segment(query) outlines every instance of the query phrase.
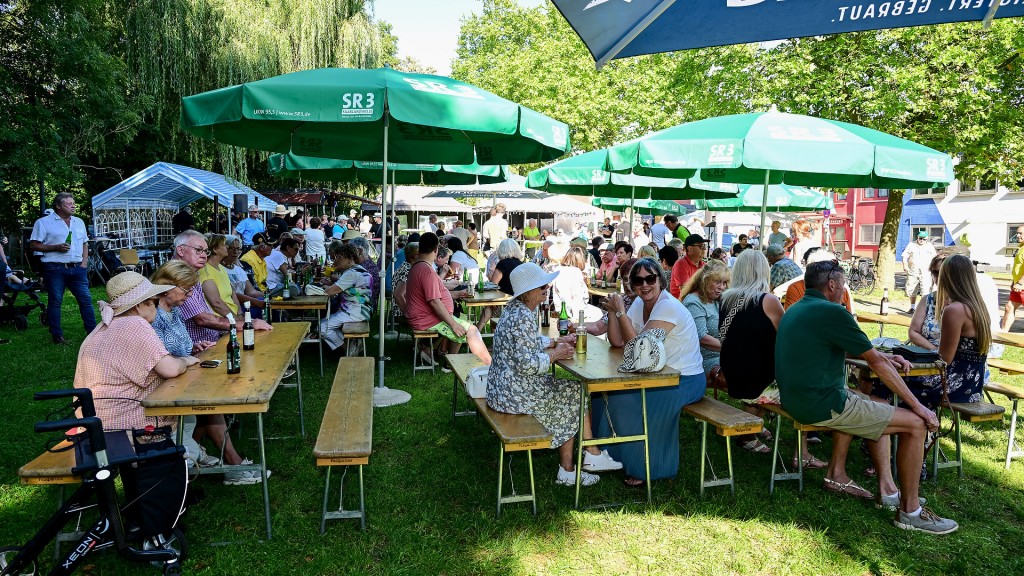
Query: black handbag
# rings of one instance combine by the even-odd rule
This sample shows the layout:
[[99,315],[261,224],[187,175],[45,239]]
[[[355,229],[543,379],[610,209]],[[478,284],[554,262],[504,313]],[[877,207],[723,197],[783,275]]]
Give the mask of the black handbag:
[[935,362],[939,361],[940,357],[937,351],[926,349],[922,347],[910,344],[903,344],[892,349],[892,354],[900,356],[912,363],[922,363]]

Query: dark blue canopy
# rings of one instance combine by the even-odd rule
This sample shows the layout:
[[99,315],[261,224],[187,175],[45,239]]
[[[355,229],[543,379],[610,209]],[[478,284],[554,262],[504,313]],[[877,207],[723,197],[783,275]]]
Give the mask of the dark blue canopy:
[[[587,46],[599,67],[613,59],[711,46],[738,44],[875,29],[907,27],[954,22],[1024,16],[1024,0],[679,0],[551,0]],[[993,16],[988,13],[998,7]]]

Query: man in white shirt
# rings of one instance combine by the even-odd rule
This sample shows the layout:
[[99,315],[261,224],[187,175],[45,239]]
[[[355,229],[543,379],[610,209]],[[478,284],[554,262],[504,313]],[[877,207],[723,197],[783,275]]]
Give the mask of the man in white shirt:
[[280,241],[278,248],[273,251],[265,260],[267,267],[267,286],[269,291],[275,292],[282,288],[285,280],[285,276],[291,269],[289,262],[297,256],[299,251],[298,241],[293,238],[287,238]]
[[482,233],[485,244],[483,249],[486,251],[496,249],[499,243],[504,239],[508,237],[508,223],[504,216],[505,212],[505,204],[499,204],[494,208],[492,208],[490,218],[484,223]]
[[936,251],[929,239],[928,234],[924,229],[917,234],[916,240],[907,245],[901,256],[903,268],[906,278],[905,291],[910,300],[909,313],[914,313],[918,293],[923,297],[931,291],[931,278],[929,270],[930,262],[936,257]]
[[56,195],[53,202],[53,212],[35,221],[28,248],[41,254],[44,277],[48,294],[47,321],[53,342],[60,345],[66,344],[61,323],[61,309],[65,288],[69,289],[77,301],[86,334],[90,333],[97,325],[89,288],[87,271],[88,265],[88,233],[83,221],[73,215],[76,209],[72,194],[64,192]]

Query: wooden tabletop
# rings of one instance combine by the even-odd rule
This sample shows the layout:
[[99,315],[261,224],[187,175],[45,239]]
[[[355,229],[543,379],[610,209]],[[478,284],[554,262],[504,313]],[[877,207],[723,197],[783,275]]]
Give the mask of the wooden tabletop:
[[623,348],[614,348],[606,341],[593,336],[588,336],[586,355],[577,354],[570,360],[559,360],[556,364],[569,372],[586,384],[590,393],[620,390],[672,386],[679,384],[680,373],[667,367],[658,372],[644,373],[618,372],[618,367],[623,363]]
[[296,296],[286,300],[271,300],[271,308],[279,310],[314,310],[322,308],[326,309],[329,298],[329,296],[311,295],[305,296]]
[[1024,375],[1024,364],[1022,364],[1000,358],[988,358],[987,363],[990,368],[994,368],[1009,375]]
[[1024,335],[1023,333],[993,332],[993,341],[1000,343],[1017,347],[1024,347]]
[[857,311],[856,315],[858,322],[867,322],[896,325],[910,328],[911,317],[899,314],[890,313],[885,315],[882,315],[876,312],[861,311]]
[[511,299],[511,295],[505,293],[498,290],[489,290],[482,292],[478,292],[472,297],[463,298],[462,301],[467,307],[474,307],[494,305],[507,303]]
[[[226,362],[215,368],[202,368],[197,364],[190,367],[184,374],[166,381],[142,401],[146,416],[177,416],[186,415],[266,412],[270,401],[284,373],[309,330],[309,322],[274,323],[272,331],[256,331],[255,351],[242,351],[241,372],[237,374],[226,374]],[[200,360],[225,359],[227,338],[225,334],[216,344],[199,355]]]
[[[900,377],[936,375],[940,375],[945,368],[945,364],[940,362],[915,363],[911,362],[911,370],[908,375],[899,371]],[[847,358],[845,363],[867,373],[870,377],[877,378],[877,374],[872,371],[867,361],[859,358]]]

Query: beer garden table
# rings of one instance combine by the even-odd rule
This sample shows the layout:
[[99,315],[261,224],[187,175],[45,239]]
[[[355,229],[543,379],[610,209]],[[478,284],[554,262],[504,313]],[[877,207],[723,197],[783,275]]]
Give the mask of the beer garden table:
[[315,333],[317,337],[304,339],[302,343],[315,343],[318,347],[320,366],[320,374],[322,377],[324,373],[323,366],[323,340],[319,337],[322,315],[325,311],[329,312],[328,307],[329,297],[318,295],[304,295],[290,298],[286,300],[271,300],[271,310],[308,310],[315,311],[317,315],[317,328]]
[[[648,445],[648,427],[646,409],[646,389],[678,385],[680,374],[668,367],[657,372],[643,373],[619,372],[618,367],[623,363],[623,349],[613,347],[605,340],[594,337],[587,337],[587,354],[577,354],[570,360],[560,360],[555,363],[581,381],[580,416],[577,449],[575,506],[579,509],[583,447],[639,441],[643,443],[646,477],[650,477],[650,463]],[[583,428],[589,396],[594,393],[640,389],[643,427],[642,434],[627,436],[583,440]],[[648,504],[652,499],[651,482],[646,482]],[[553,326],[547,335],[557,337],[557,327]]]
[[[281,322],[274,324],[273,331],[256,331],[255,351],[242,351],[241,371],[237,374],[227,374],[225,364],[213,369],[202,368],[196,363],[180,376],[167,380],[141,402],[146,416],[178,416],[178,441],[180,445],[184,433],[183,418],[188,415],[202,415],[255,413],[257,417],[257,435],[260,463],[253,466],[231,466],[231,470],[257,470],[261,473],[267,538],[272,536],[264,438],[263,413],[269,412],[269,404],[292,360],[295,359],[297,381],[300,430],[305,437],[303,413],[301,378],[297,353],[309,330],[307,322]],[[198,355],[200,360],[223,359],[228,336],[224,335],[218,340],[217,344]],[[224,466],[203,469],[200,473],[224,473]]]

